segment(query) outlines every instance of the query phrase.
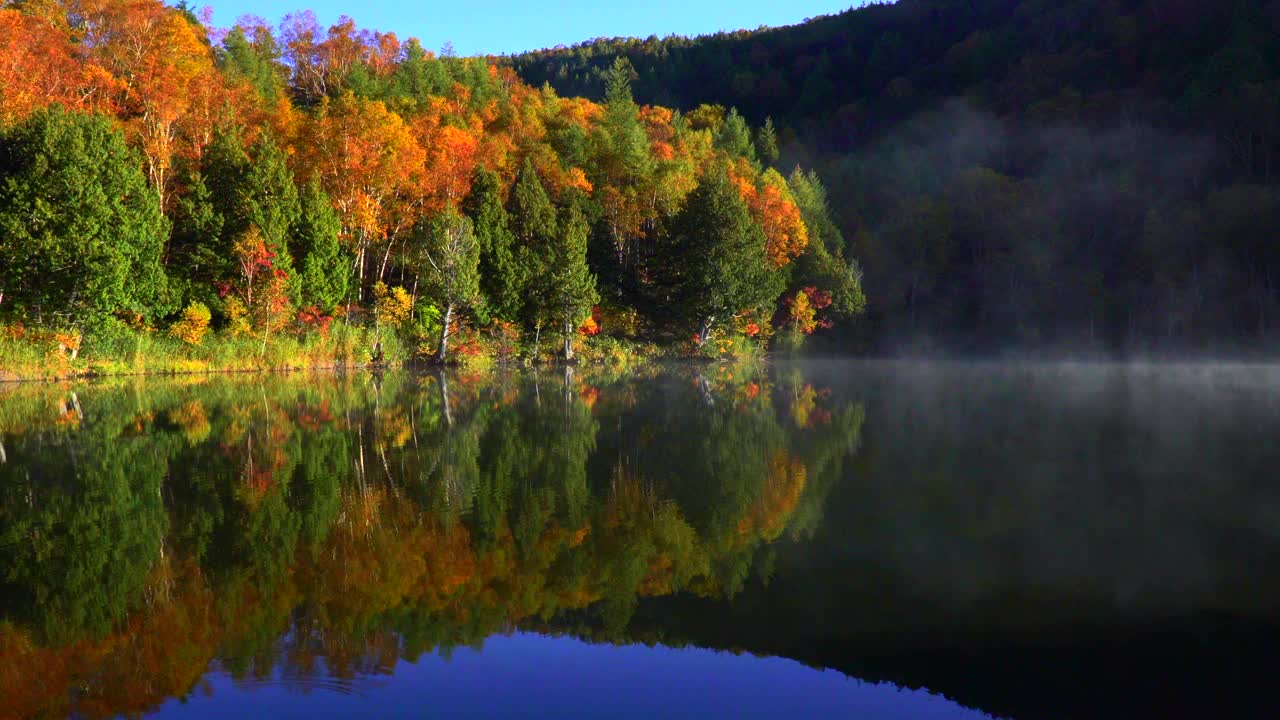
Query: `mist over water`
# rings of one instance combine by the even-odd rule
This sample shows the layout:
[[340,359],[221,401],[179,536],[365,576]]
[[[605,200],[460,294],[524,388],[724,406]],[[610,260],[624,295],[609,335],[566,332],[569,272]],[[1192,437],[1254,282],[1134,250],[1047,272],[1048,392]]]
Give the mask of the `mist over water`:
[[465,716],[574,707],[589,715],[627,697],[635,713],[903,717],[1257,717],[1280,708],[1267,687],[1280,652],[1280,446],[1280,366],[1236,364],[971,363],[779,360],[763,367],[719,364],[604,372],[587,368],[478,376],[410,374],[204,378],[4,387],[0,400],[0,704],[24,716],[162,711],[163,715],[286,713],[403,716],[425,707]]
[[1159,113],[1138,109],[1122,118],[1092,118],[1087,108],[1048,106],[1012,118],[964,99],[951,99],[904,121],[854,153],[826,155],[792,147],[790,158],[817,163],[848,243],[847,253],[862,266],[870,313],[854,334],[864,347],[885,354],[984,356],[1033,353],[1041,357],[1265,358],[1275,356],[1280,302],[1273,290],[1276,260],[1268,242],[1278,206],[1268,187],[1244,181],[1224,185],[1231,172],[1231,156],[1218,140],[1203,134],[1172,130],[1151,119]]

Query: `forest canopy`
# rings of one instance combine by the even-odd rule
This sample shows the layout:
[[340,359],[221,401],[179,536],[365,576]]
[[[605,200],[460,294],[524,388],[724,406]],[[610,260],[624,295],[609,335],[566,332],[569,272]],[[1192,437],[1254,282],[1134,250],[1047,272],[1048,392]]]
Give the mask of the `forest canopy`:
[[974,354],[1008,351],[1138,353],[1172,351],[1274,353],[1280,346],[1280,258],[1273,238],[1280,212],[1280,3],[1267,0],[901,0],[879,2],[789,27],[728,32],[701,37],[606,38],[505,58],[528,83],[549,82],[560,93],[602,98],[608,69],[621,57],[635,67],[635,98],[683,109],[691,122],[716,126],[733,114],[760,128],[771,121],[756,150],[774,145],[787,168],[799,161],[814,168],[825,184],[849,253],[863,264],[869,305],[867,321],[851,325],[870,347],[886,352],[941,350]]
[[[206,334],[260,343],[263,355],[276,339],[357,326],[364,333],[341,352],[373,358],[449,357],[519,338],[529,356],[552,349],[569,360],[577,343],[596,334],[703,348],[710,336],[681,288],[691,276],[727,277],[689,262],[710,261],[742,243],[764,242],[742,270],[769,288],[718,312],[717,337],[739,336],[760,347],[779,329],[796,338],[863,309],[859,269],[847,256],[815,177],[798,169],[788,181],[756,147],[773,128],[753,128],[734,112],[719,126],[632,99],[633,70],[625,60],[610,66],[601,102],[560,96],[549,86],[533,87],[495,60],[431,53],[416,40],[359,28],[348,17],[324,29],[309,11],[287,15],[277,28],[248,16],[229,29],[210,29],[184,3],[171,7],[154,0],[47,0],[3,3],[0,20],[0,321],[55,330],[72,359],[81,340],[103,349],[122,334],[168,329],[171,336],[198,347]],[[671,234],[689,196],[708,180],[733,192],[736,236],[717,235],[724,247],[710,254],[688,252]]]

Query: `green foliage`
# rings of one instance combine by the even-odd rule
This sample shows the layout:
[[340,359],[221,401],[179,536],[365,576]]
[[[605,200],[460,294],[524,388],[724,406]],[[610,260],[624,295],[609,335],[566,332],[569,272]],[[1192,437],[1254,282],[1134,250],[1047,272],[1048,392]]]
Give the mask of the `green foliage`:
[[217,57],[219,67],[230,79],[245,79],[266,102],[274,102],[281,97],[285,89],[285,70],[281,62],[282,50],[268,27],[261,26],[247,27],[238,24],[224,35]]
[[480,249],[475,237],[471,220],[449,207],[433,217],[424,228],[419,228],[416,251],[420,257],[424,294],[442,308],[441,331],[437,360],[444,363],[448,358],[448,342],[457,313],[474,309],[481,298],[479,270]]
[[268,248],[274,253],[273,267],[287,274],[289,298],[297,303],[302,285],[295,276],[289,245],[290,234],[298,225],[301,212],[298,191],[286,161],[285,154],[268,133],[263,132],[250,150],[252,159],[243,175],[232,179],[233,197],[230,231],[240,233],[254,226],[261,232]]
[[323,312],[331,313],[347,295],[352,273],[353,259],[339,242],[340,221],[318,182],[313,181],[304,186],[300,194],[299,214],[293,230],[295,256],[301,259],[301,307],[314,306]]
[[797,167],[790,176],[788,183],[809,235],[809,242],[804,253],[797,259],[793,277],[793,287],[815,286],[831,294],[833,310],[847,318],[862,313],[866,307],[866,298],[861,285],[862,271],[855,261],[846,261],[843,256],[844,238],[832,218],[825,189],[814,171],[805,172]]
[[[219,128],[198,169],[191,169],[188,183],[192,190],[178,201],[178,225],[170,252],[184,267],[188,296],[221,309],[216,289],[235,282],[238,272],[234,249],[236,240],[252,229],[257,229],[272,256],[272,266],[286,274],[288,299],[297,304],[309,280],[296,274],[289,241],[296,233],[308,252],[322,234],[332,227],[332,217],[326,217],[313,196],[307,219],[302,217],[302,203],[285,155],[267,131],[246,152],[237,127],[225,126]],[[338,288],[331,273],[337,261],[330,243],[325,256],[317,257],[319,273],[312,276],[312,292],[332,292]],[[306,274],[305,254],[300,254]]]
[[0,313],[52,322],[58,317],[65,324],[96,323],[114,312],[129,311],[148,318],[163,316],[171,310],[161,258],[169,224],[161,214],[156,193],[146,185],[139,156],[125,145],[124,137],[103,117],[69,113],[56,107],[39,113],[0,134],[0,258],[0,292],[5,293]]
[[779,157],[779,151],[777,137],[773,122],[771,117],[766,117],[764,124],[757,133],[755,143],[757,157],[767,166],[775,165]]
[[404,58],[396,68],[391,80],[394,95],[416,106],[424,103],[432,96],[441,95],[450,85],[452,81],[444,64],[439,60],[428,55],[417,39],[410,38],[403,47]]
[[501,201],[498,177],[492,172],[478,167],[473,176],[470,193],[463,203],[462,211],[472,222],[480,253],[479,269],[481,284],[490,312],[496,317],[508,320],[518,320],[524,301],[523,292],[528,280],[526,267],[517,261],[517,249],[508,214]]
[[214,307],[220,306],[216,299],[215,280],[229,276],[231,259],[230,246],[221,242],[224,220],[214,203],[213,194],[202,173],[195,169],[184,180],[189,192],[178,198],[174,216],[174,231],[169,246],[169,255],[177,266],[184,267],[184,271],[172,280],[181,289],[181,296]]
[[613,182],[623,182],[647,175],[651,170],[652,161],[648,152],[648,142],[638,119],[638,107],[632,97],[630,86],[633,70],[627,60],[619,58],[611,70],[605,95],[605,120],[595,138],[595,160],[599,171]]
[[[517,248],[516,262],[523,270],[526,285],[543,276],[549,268],[547,253],[557,242],[558,228],[556,212],[531,162],[527,158],[519,173],[509,201],[511,225]],[[547,320],[543,297],[526,294],[523,302],[525,318],[532,324],[540,324]]]
[[557,233],[557,222],[555,210],[532,164],[527,158],[522,166],[511,194],[510,203],[510,213],[512,229],[517,242],[521,248],[531,248],[546,247],[552,243]]
[[737,157],[747,157],[754,160],[756,158],[755,145],[752,140],[751,131],[745,120],[738,112],[736,108],[731,107],[715,137],[716,146],[724,150],[732,156]]
[[752,220],[746,205],[723,171],[717,170],[704,177],[673,222],[671,246],[672,259],[668,284],[676,302],[677,311],[687,324],[697,330],[699,345],[705,342],[707,334],[716,321],[726,323],[736,312],[772,305],[782,290],[783,276],[770,268],[766,259],[764,232]]
[[546,260],[549,270],[540,283],[550,322],[561,330],[564,346],[564,359],[571,359],[573,354],[573,341],[579,325],[590,315],[591,307],[599,298],[596,289],[596,279],[587,264],[587,249],[590,227],[576,204],[570,208],[565,219],[561,224],[562,229],[557,242],[550,248]]
[[806,172],[797,166],[788,179],[788,184],[808,232],[811,246],[819,243],[830,253],[842,253],[845,248],[845,240],[832,215],[826,190],[816,172],[811,170]]
[[[45,640],[68,642],[88,633],[104,634],[138,603],[151,568],[157,563],[168,522],[161,498],[160,483],[167,469],[166,450],[151,439],[119,436],[129,421],[127,405],[113,403],[109,408],[92,410],[84,431],[59,434],[63,441],[55,447],[42,444],[38,435],[9,445],[9,463],[0,465],[0,545],[7,549],[0,556],[0,613],[31,623]],[[82,411],[74,394],[60,401],[73,416]]]

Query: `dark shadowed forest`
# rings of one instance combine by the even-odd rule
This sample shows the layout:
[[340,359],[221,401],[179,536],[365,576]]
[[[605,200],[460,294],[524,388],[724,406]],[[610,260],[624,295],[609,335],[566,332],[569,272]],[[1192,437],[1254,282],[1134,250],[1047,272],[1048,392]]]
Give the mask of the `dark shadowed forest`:
[[635,67],[634,90],[638,101],[667,104],[714,124],[730,107],[777,139],[776,165],[812,164],[825,183],[851,258],[861,263],[868,300],[868,321],[833,332],[851,346],[896,351],[1264,352],[1274,351],[1279,325],[1276,174],[1280,167],[1280,3],[1263,0],[904,0],[860,8],[793,26],[693,38],[606,39],[513,57],[512,64],[530,84],[549,83],[561,93],[599,96],[603,71],[623,56]]

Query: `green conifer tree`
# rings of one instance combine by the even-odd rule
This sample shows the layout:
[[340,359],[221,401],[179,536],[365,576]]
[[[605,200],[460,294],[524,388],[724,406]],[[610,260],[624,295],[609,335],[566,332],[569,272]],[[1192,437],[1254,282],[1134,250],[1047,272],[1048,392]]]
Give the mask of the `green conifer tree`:
[[323,312],[330,313],[347,295],[353,269],[353,258],[339,243],[340,220],[318,182],[313,181],[302,188],[300,195],[300,213],[293,229],[297,257],[301,258],[301,304],[305,306],[314,305]]
[[769,266],[766,256],[764,231],[752,219],[746,205],[721,167],[710,171],[690,195],[685,206],[674,219],[671,237],[670,294],[677,316],[683,317],[696,329],[695,340],[701,347],[716,323],[724,323],[737,312],[773,305],[783,288],[783,275]]
[[156,192],[147,186],[139,156],[126,145],[124,138],[104,117],[70,112],[54,106],[0,133],[0,276],[0,311],[25,318],[78,325],[92,323],[120,310],[129,310],[146,318],[161,317],[172,309],[161,259],[170,225],[161,213]]
[[527,281],[525,269],[517,260],[515,237],[511,231],[509,215],[501,203],[499,181],[495,173],[478,167],[474,174],[470,191],[462,206],[463,212],[471,219],[480,252],[481,287],[490,311],[494,316],[510,321],[518,320],[523,304],[523,291]]

